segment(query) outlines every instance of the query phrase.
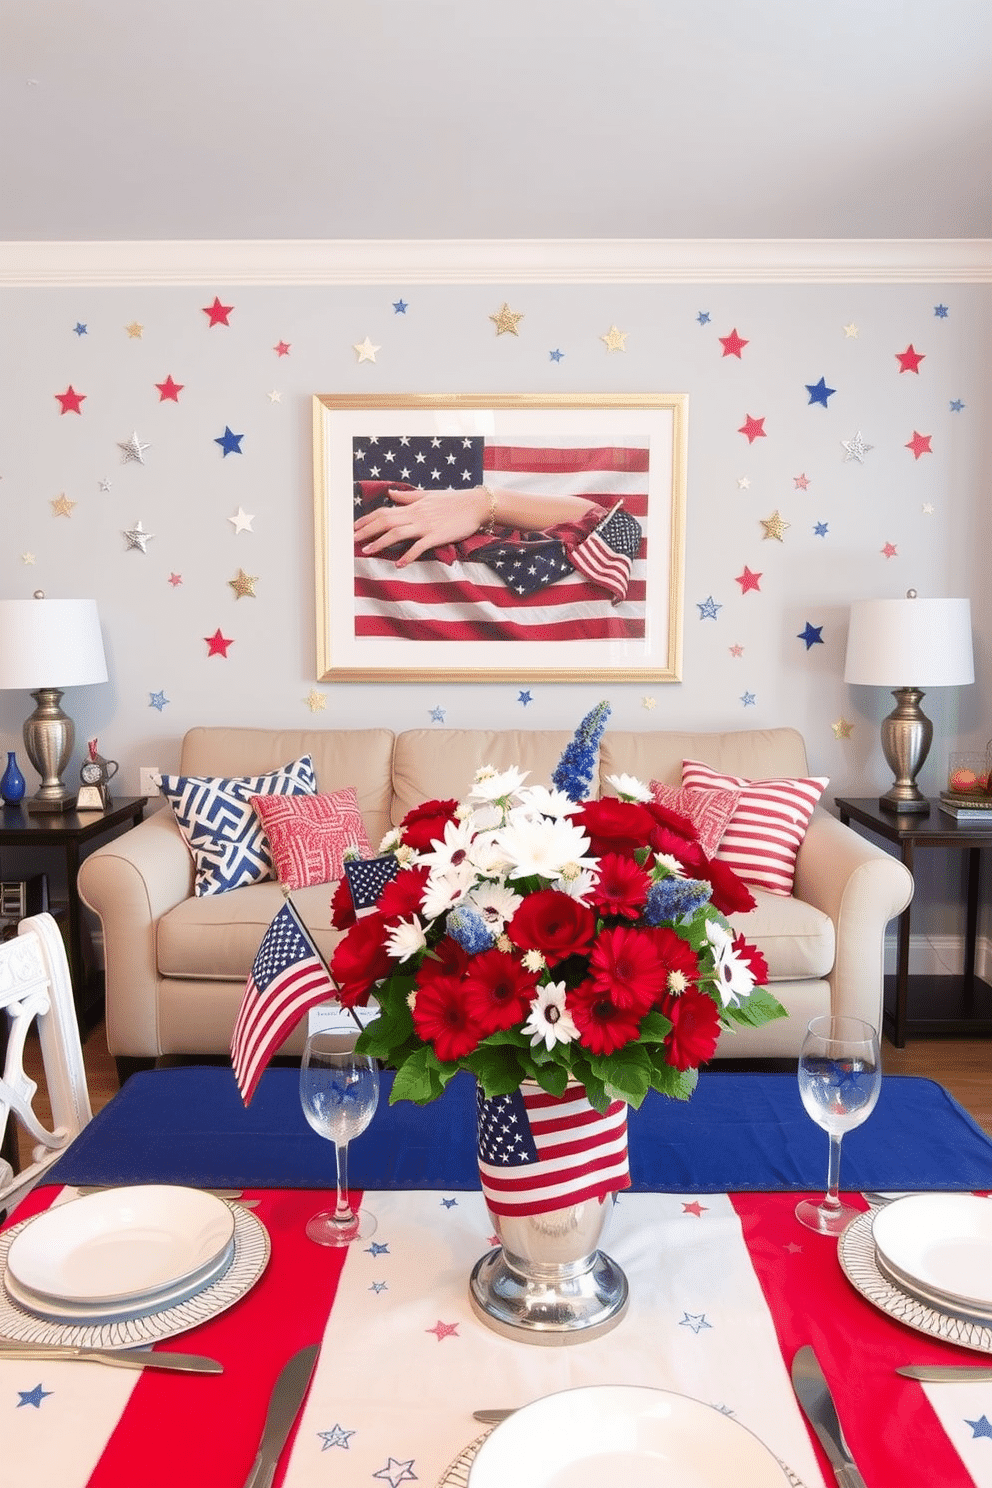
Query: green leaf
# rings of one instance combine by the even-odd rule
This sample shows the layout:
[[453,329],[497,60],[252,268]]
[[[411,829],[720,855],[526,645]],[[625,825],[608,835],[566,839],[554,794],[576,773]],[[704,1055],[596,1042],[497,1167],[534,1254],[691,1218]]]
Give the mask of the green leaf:
[[619,1096],[632,1104],[639,1105],[652,1084],[652,1063],[646,1049],[640,1045],[627,1044],[624,1048],[609,1056],[598,1056],[590,1061],[595,1076]]
[[672,1030],[671,1020],[659,1012],[651,1011],[645,1016],[640,1025],[639,1040],[640,1044],[661,1044]]
[[723,1009],[724,1015],[741,1024],[748,1026],[760,1026],[776,1019],[788,1016],[787,1011],[767,989],[756,987],[740,1005],[733,1004]]
[[505,1048],[480,1046],[461,1063],[474,1074],[487,1098],[510,1093],[518,1088],[522,1075],[519,1060]]
[[436,1067],[437,1061],[433,1058],[433,1068],[428,1056],[434,1052],[424,1045],[416,1049],[396,1072],[389,1104],[405,1099],[421,1105],[436,1099],[442,1092],[444,1086]]
[[698,1084],[698,1070],[694,1069],[680,1071],[669,1065],[665,1064],[656,1067],[651,1087],[660,1094],[678,1100],[685,1101],[689,1099]]
[[564,1094],[568,1081],[568,1071],[558,1065],[550,1065],[542,1068],[537,1072],[536,1077],[541,1088],[554,1097],[559,1098]]

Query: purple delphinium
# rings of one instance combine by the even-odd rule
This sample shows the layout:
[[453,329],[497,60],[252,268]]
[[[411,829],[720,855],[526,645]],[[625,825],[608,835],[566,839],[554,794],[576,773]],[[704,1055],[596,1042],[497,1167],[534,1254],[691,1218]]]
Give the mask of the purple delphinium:
[[551,778],[553,785],[564,793],[575,803],[587,798],[591,789],[596,763],[597,749],[611,711],[611,705],[604,700],[590,711],[578,726],[573,739],[566,747]]

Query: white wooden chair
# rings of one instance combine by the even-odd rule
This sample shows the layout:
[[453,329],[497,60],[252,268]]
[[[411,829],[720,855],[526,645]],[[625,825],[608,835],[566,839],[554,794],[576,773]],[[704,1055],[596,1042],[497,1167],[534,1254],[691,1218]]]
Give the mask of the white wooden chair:
[[[0,1141],[12,1120],[21,1126],[34,1145],[31,1150],[32,1161],[19,1173],[13,1173],[9,1163],[0,1158],[0,1211],[10,1212],[92,1117],[68,964],[61,935],[53,916],[44,913],[21,920],[17,936],[0,944],[0,1016],[5,1015],[9,1026],[6,1057],[0,1084]],[[47,1129],[33,1107],[39,1084],[24,1071],[25,1046],[30,1027],[36,1020],[43,1072],[52,1115],[52,1128]]]

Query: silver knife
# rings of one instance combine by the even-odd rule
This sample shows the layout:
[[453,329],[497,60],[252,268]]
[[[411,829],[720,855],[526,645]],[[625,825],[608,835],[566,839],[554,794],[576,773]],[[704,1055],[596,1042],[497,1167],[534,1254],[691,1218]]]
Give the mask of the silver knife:
[[948,1365],[944,1366],[906,1366],[898,1367],[895,1372],[904,1377],[927,1382],[962,1382],[966,1381],[985,1382],[992,1381],[992,1367],[967,1365]]
[[258,1453],[242,1488],[268,1488],[274,1476],[279,1457],[307,1391],[320,1349],[319,1342],[300,1350],[284,1364],[273,1386]]
[[72,1361],[95,1362],[116,1367],[139,1369],[149,1368],[194,1373],[223,1374],[223,1366],[219,1361],[205,1356],[171,1351],[155,1351],[149,1348],[140,1348],[129,1350],[116,1350],[75,1346],[67,1347],[23,1344],[2,1342],[0,1346],[0,1358],[58,1361]]
[[866,1488],[866,1484],[855,1463],[843,1434],[831,1394],[821,1367],[811,1346],[805,1345],[798,1350],[792,1361],[791,1376],[794,1390],[832,1465],[839,1488]]

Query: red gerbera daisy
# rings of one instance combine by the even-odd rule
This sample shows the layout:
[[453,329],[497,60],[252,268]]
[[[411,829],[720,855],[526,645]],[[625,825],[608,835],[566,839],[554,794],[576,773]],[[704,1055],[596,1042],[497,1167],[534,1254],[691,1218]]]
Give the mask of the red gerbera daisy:
[[653,851],[676,859],[691,877],[702,878],[707,867],[707,859],[698,841],[684,837],[680,834],[666,827],[656,826],[650,836],[649,842]]
[[737,912],[745,912],[755,908],[756,902],[748,887],[726,863],[713,858],[696,876],[710,882],[712,903],[721,913],[728,915]]
[[417,973],[417,979],[419,986],[438,976],[462,976],[468,965],[470,958],[462,946],[448,936],[444,936],[432,949],[432,953],[425,956]]
[[596,1054],[611,1054],[638,1037],[641,1013],[634,1009],[621,1007],[606,993],[587,981],[567,993],[566,1006],[579,1030],[581,1044]]
[[482,1030],[482,1038],[497,1030],[507,1029],[526,1020],[537,984],[537,974],[528,972],[514,957],[497,950],[490,950],[472,957],[463,982],[467,1001],[472,1015]]
[[695,1068],[712,1057],[715,1050],[720,1030],[719,1012],[713,999],[693,986],[677,996],[667,995],[659,1002],[658,1008],[672,1023],[672,1030],[665,1040],[666,1063],[680,1070]]
[[377,909],[387,919],[406,918],[420,910],[423,893],[429,874],[428,867],[413,866],[402,870],[390,881],[385,885],[378,902]]
[[333,926],[341,931],[350,929],[356,922],[353,900],[347,879],[343,875],[336,888],[331,901],[331,918]]
[[[677,994],[696,984],[699,976],[699,960],[695,951],[674,929],[662,926],[650,931],[664,970],[664,995],[671,993]],[[668,1012],[660,1001],[655,1004],[662,1011]]]
[[742,933],[738,933],[732,943],[732,949],[735,955],[749,966],[757,986],[763,986],[767,983],[769,974],[766,958],[755,946],[746,941]]
[[664,969],[651,932],[618,927],[605,930],[597,937],[589,958],[590,983],[598,995],[606,995],[619,1007],[631,1010],[637,1018],[644,1014],[664,988]]
[[394,967],[385,948],[387,930],[381,916],[374,913],[357,921],[346,937],[339,942],[332,955],[330,969],[338,988],[338,997],[343,1006],[353,1006],[357,1003],[364,1003],[374,984],[388,975]]
[[655,820],[642,804],[624,801],[613,797],[605,797],[599,800],[583,802],[580,810],[571,818],[591,839],[591,854],[600,857],[610,852],[631,853],[647,844]]
[[598,867],[598,881],[593,891],[593,903],[601,915],[621,917],[630,920],[637,920],[644,908],[650,881],[648,874],[632,858],[616,853],[608,853],[600,859]]
[[435,976],[419,987],[412,1012],[414,1027],[421,1038],[432,1043],[438,1058],[443,1061],[456,1061],[472,1052],[477,1046],[483,1034],[469,1007],[462,981],[459,977]]

